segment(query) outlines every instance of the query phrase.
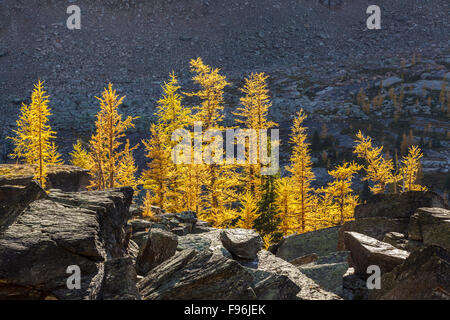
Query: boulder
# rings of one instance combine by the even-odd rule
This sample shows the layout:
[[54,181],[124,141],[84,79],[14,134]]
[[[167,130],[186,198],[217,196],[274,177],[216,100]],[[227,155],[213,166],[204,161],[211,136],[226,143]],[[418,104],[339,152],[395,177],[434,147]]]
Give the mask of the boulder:
[[147,239],[146,243],[141,247],[137,258],[136,265],[136,270],[140,275],[144,275],[148,273],[152,269],[171,257],[175,254],[178,244],[178,240],[176,235],[170,232],[165,231],[160,229],[150,229]]
[[342,251],[340,252],[336,252],[326,256],[321,257],[311,263],[299,266],[300,271],[313,280],[326,290],[341,296],[343,295],[343,277],[349,267],[347,260],[350,252]]
[[252,230],[244,229],[229,229],[225,230],[222,230],[220,234],[220,238],[224,247],[235,256],[239,258],[244,259],[252,260],[256,258],[257,254],[263,246],[263,242],[259,234]]
[[220,238],[221,230],[213,229],[212,231],[199,234],[189,234],[185,236],[178,237],[179,243],[177,249],[179,251],[181,251],[189,249],[193,249],[200,252],[204,250],[208,250],[217,254],[219,254],[231,259],[233,255],[224,247]]
[[287,261],[291,261],[297,258],[314,253],[320,256],[326,255],[336,251],[338,240],[338,235],[339,227],[331,227],[333,228],[328,228],[301,234],[296,234],[286,237],[276,246],[277,248],[275,252],[276,256]]
[[253,278],[252,274],[245,268],[241,266],[238,262],[207,250],[199,252],[192,249],[188,249],[180,252],[154,269],[143,279],[138,282],[138,288],[144,300],[205,300],[203,299],[215,300],[254,299],[256,294],[250,289]]
[[396,267],[390,272],[382,275],[381,282],[381,289],[377,290],[371,290],[368,296],[372,299],[385,300],[450,300],[450,255],[448,251],[438,246],[429,246],[418,249],[412,252],[410,256],[400,265]]
[[[48,198],[32,202],[0,235],[0,299],[16,298],[21,299],[101,299],[105,272],[105,263],[109,260],[126,256],[128,252],[128,246],[125,228],[129,215],[128,211],[133,192],[132,188],[121,188],[105,191],[48,194]],[[74,265],[79,266],[81,271],[81,290],[69,290],[65,282],[70,275],[66,273],[67,268]]]
[[47,197],[45,190],[35,181],[30,181],[27,185],[23,186],[19,185],[0,185],[0,232],[4,231],[9,225],[13,223],[16,219],[30,203],[39,199],[43,199]]
[[[48,172],[47,181],[47,187],[50,189],[59,189],[66,192],[73,192],[85,190],[89,183],[90,178],[88,170],[69,165],[49,165],[47,168]],[[0,164],[0,172],[4,173],[0,177],[0,185],[28,185],[34,178],[34,173],[36,169],[36,165],[31,165],[23,164],[19,165],[15,164]]]
[[270,252],[265,250],[258,251],[258,256],[253,265],[253,270],[257,272],[264,271],[272,273],[277,275],[286,277],[296,285],[300,290],[296,293],[295,299],[306,300],[340,300],[341,298],[333,293],[329,292],[307,276],[296,267],[283,259],[277,257]]
[[377,265],[380,269],[382,274],[390,271],[395,267],[405,261],[409,254],[407,251],[398,249],[387,243],[382,242],[368,236],[354,232],[345,232],[344,237],[345,248],[351,252],[351,259],[357,275],[364,279],[368,278],[367,268],[372,265]]
[[445,249],[450,251],[450,210],[439,208],[419,208],[411,218],[408,231],[409,239],[422,242],[426,245],[435,245],[443,247]]
[[429,207],[446,208],[445,202],[442,197],[435,193],[430,191],[410,191],[398,194],[377,194],[372,196],[363,204],[356,206],[354,215],[356,220],[361,218],[374,217],[401,218],[408,218],[415,213],[418,208],[425,207]]
[[344,232],[349,231],[356,232],[364,234],[376,239],[382,241],[387,233],[392,232],[407,234],[408,227],[409,223],[409,219],[403,218],[372,217],[366,218],[360,218],[356,220],[350,221],[344,223],[339,230],[338,250],[345,250],[344,245]]

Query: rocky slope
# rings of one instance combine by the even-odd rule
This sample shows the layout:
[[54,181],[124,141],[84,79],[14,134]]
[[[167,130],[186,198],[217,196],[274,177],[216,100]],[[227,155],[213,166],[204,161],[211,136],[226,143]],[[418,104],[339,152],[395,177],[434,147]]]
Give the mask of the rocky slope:
[[[136,129],[129,132],[132,142],[147,136],[157,101],[161,93],[160,86],[172,69],[179,74],[184,92],[192,88],[188,64],[190,59],[201,55],[209,65],[221,68],[232,84],[227,91],[225,112],[230,123],[231,113],[238,103],[243,76],[253,71],[263,71],[269,74],[273,106],[270,115],[282,128],[282,162],[288,159],[287,133],[293,115],[302,106],[310,115],[310,135],[325,123],[335,144],[326,150],[331,161],[337,153],[340,160],[351,148],[356,130],[362,128],[393,151],[393,143],[412,128],[418,144],[422,137],[425,151],[424,173],[438,174],[428,179],[434,190],[444,191],[443,183],[432,186],[441,174],[448,174],[449,162],[448,117],[438,100],[444,82],[448,93],[450,59],[449,44],[448,1],[377,1],[382,11],[382,31],[368,31],[365,25],[368,2],[364,0],[311,1],[277,0],[244,1],[190,0],[123,1],[119,0],[80,2],[68,1],[18,1],[2,0],[0,6],[0,110],[4,116],[0,117],[0,154],[6,162],[12,143],[4,138],[11,134],[21,101],[28,102],[33,83],[39,78],[45,79],[54,115],[50,123],[58,132],[58,144],[66,158],[77,138],[85,139],[91,134],[98,106],[95,98],[109,80],[115,83],[120,93],[127,96],[122,111],[127,115],[141,116],[136,122]],[[362,87],[371,100],[380,91],[385,100],[382,106],[368,113],[356,102],[356,95]],[[71,4],[78,4],[82,11],[82,30],[72,32],[66,28],[66,7]],[[409,123],[394,123],[392,119],[395,108],[387,93],[391,87],[399,95],[403,84],[405,99],[401,119]],[[316,173],[322,184],[328,178],[322,164]],[[142,170],[145,161],[141,150],[135,153]],[[384,89],[379,90],[381,79]]]

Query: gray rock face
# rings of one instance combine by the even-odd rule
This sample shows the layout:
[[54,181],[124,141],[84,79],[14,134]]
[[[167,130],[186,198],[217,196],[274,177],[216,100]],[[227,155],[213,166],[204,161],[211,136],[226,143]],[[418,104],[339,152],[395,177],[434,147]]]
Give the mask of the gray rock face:
[[[128,211],[133,192],[131,188],[120,188],[102,192],[50,193],[48,198],[35,201],[0,234],[0,299],[9,298],[41,299],[49,297],[59,299],[102,299],[103,280],[109,269],[105,270],[105,263],[111,259],[127,256],[128,246],[125,228],[129,215]],[[68,290],[65,282],[69,276],[66,272],[67,266],[78,265],[82,273],[81,290]]]
[[128,257],[118,258],[112,260],[108,260],[105,264],[105,274],[103,282],[103,290],[102,299],[107,300],[140,300],[141,298],[136,286],[137,278],[136,272],[133,263],[132,258]]
[[159,229],[151,229],[148,234],[147,242],[140,248],[139,254],[137,258],[136,267],[138,274],[142,275],[146,275],[149,271],[174,255],[176,251],[178,244],[178,240],[176,235],[172,233]]
[[311,263],[299,266],[300,271],[313,280],[326,290],[341,296],[343,295],[343,277],[349,267],[347,260],[350,252],[343,251],[324,256]]
[[336,251],[338,240],[338,234],[339,228],[336,227],[329,228],[320,230],[297,235],[297,234],[289,236],[283,239],[276,250],[276,256],[288,261],[290,261],[300,257],[314,253],[320,256],[326,255]]
[[222,230],[220,234],[220,238],[224,247],[230,252],[237,257],[244,259],[252,260],[256,258],[257,254],[261,249],[263,245],[263,242],[259,234],[252,230],[242,229],[230,229],[228,230]]
[[382,241],[386,233],[390,232],[394,232],[406,234],[408,229],[409,219],[405,218],[372,217],[365,218],[359,218],[355,220],[346,222],[342,225],[339,231],[338,250],[344,250],[344,233],[347,231],[358,232],[367,235],[376,239]]
[[406,259],[404,263],[396,267],[390,272],[383,275],[381,279],[381,290],[373,290],[368,294],[371,299],[388,300],[450,300],[450,255],[448,251],[438,246],[428,246],[415,251]]
[[450,210],[439,208],[419,208],[411,218],[408,234],[410,239],[422,242],[426,245],[438,245],[449,251],[450,251]]
[[38,183],[34,181],[30,181],[26,186],[16,185],[0,185],[0,232],[6,229],[9,225],[15,221],[15,220],[30,203],[36,200],[46,198],[47,194]]
[[415,213],[416,210],[422,207],[430,207],[445,208],[445,202],[438,194],[428,191],[423,192],[415,191],[411,191],[398,194],[378,194],[369,198],[365,204],[357,206],[355,209],[355,219],[371,217],[403,218],[408,218]]
[[233,260],[206,250],[201,252],[190,250],[183,250],[150,272],[145,278],[138,282],[138,287],[142,295],[144,300],[184,300],[197,299],[201,300],[206,299],[218,300],[241,299],[255,299],[255,294],[249,289],[253,279],[251,273],[237,262]]
[[409,255],[408,251],[400,250],[387,243],[382,242],[368,236],[354,232],[345,232],[344,237],[345,248],[351,252],[351,257],[353,265],[354,265],[356,274],[365,280],[368,276],[367,271],[367,267],[373,265],[379,266],[382,274],[390,271],[398,265],[404,262]]
[[296,295],[296,299],[305,300],[338,300],[342,298],[324,289],[318,284],[303,273],[299,269],[293,265],[265,250],[261,250],[258,254],[258,258],[255,262],[254,268],[260,271],[264,271],[287,277],[291,281],[300,288]]

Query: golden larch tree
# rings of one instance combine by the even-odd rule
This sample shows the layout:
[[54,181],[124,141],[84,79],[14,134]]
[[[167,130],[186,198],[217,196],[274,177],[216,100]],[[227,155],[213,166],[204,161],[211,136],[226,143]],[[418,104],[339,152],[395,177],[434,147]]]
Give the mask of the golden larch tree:
[[402,166],[400,170],[400,175],[402,178],[402,191],[425,191],[428,189],[418,183],[418,177],[421,165],[420,160],[423,156],[419,147],[414,145],[409,148],[408,154],[403,158],[402,162]]
[[302,233],[306,231],[308,218],[312,215],[315,201],[313,192],[314,190],[310,183],[316,178],[312,170],[312,164],[310,152],[310,145],[307,141],[306,127],[304,127],[304,122],[307,117],[302,108],[295,119],[290,140],[293,146],[292,153],[290,160],[291,165],[286,168],[292,175],[292,181],[296,205],[296,212],[299,223],[299,232]]
[[[236,122],[243,125],[248,129],[256,130],[256,163],[251,163],[249,156],[244,167],[246,177],[244,178],[247,190],[254,194],[257,200],[260,200],[262,182],[260,173],[262,168],[260,150],[260,130],[265,130],[277,125],[275,122],[267,120],[269,109],[271,105],[267,83],[268,76],[263,73],[252,73],[245,81],[244,87],[240,90],[245,95],[239,99],[242,106],[237,108],[233,114],[237,116]],[[239,141],[239,143],[246,143],[246,141]],[[246,145],[247,152],[250,147]]]
[[395,178],[393,174],[394,166],[392,159],[385,159],[382,153],[383,147],[381,146],[377,148],[372,145],[372,139],[363,135],[360,130],[357,135],[356,145],[353,152],[360,158],[362,158],[366,163],[365,172],[366,170],[366,175],[362,180],[371,180],[375,185],[369,189],[374,193],[385,193],[387,184],[394,182]]
[[[194,74],[193,81],[200,86],[200,89],[191,93],[186,93],[187,96],[196,97],[200,99],[200,105],[193,108],[198,111],[193,115],[193,121],[201,123],[203,132],[211,129],[219,131],[225,130],[221,124],[223,119],[224,97],[224,88],[229,85],[225,76],[221,75],[219,69],[214,69],[205,64],[201,58],[198,58],[190,61],[191,70]],[[216,217],[224,212],[233,200],[234,193],[232,188],[238,183],[234,181],[234,176],[229,172],[231,167],[216,162],[199,166],[195,169],[204,170],[204,181],[202,197],[205,213],[199,213],[202,219],[210,222],[215,223]],[[203,143],[202,147],[202,151],[204,151],[216,142],[214,137],[210,143]],[[221,155],[214,155],[223,159],[223,154]]]
[[278,210],[278,214],[277,215],[280,220],[280,225],[279,223],[278,230],[282,233],[283,237],[289,235],[297,231],[298,222],[297,217],[294,213],[295,207],[294,208],[295,201],[294,194],[291,177],[283,177],[277,181],[276,195],[275,200],[275,204]]
[[358,196],[353,194],[353,191],[351,187],[353,176],[363,167],[355,163],[344,162],[343,164],[336,167],[336,169],[329,171],[329,175],[333,177],[334,180],[325,187],[318,190],[317,193],[324,193],[324,199],[327,207],[328,217],[323,217],[332,223],[332,225],[342,225],[343,223],[354,219],[354,209],[358,203]]
[[249,229],[253,229],[254,224],[255,220],[259,217],[258,209],[258,205],[257,201],[254,196],[249,190],[242,195],[241,204],[242,206],[239,212],[240,219],[237,224],[237,228]]
[[118,172],[121,160],[124,155],[124,151],[121,147],[122,145],[121,138],[125,137],[126,130],[134,127],[133,120],[137,119],[130,116],[123,120],[122,116],[119,112],[119,107],[123,102],[124,97],[119,97],[110,82],[104,90],[101,98],[96,97],[100,102],[100,107],[95,124],[96,126],[96,131],[92,136],[90,140],[89,157],[91,164],[90,172],[92,179],[90,187],[92,189],[102,190],[116,187],[123,186],[118,180]]
[[31,98],[31,104],[27,105],[23,104],[21,108],[21,113],[19,118],[16,123],[17,125],[17,130],[14,129],[15,137],[11,137],[15,146],[11,157],[23,161],[28,164],[32,164],[37,166],[34,177],[44,188],[47,175],[47,166],[53,164],[62,164],[59,153],[57,153],[56,146],[52,140],[55,139],[56,132],[51,129],[48,118],[51,114],[49,104],[49,97],[44,89],[44,83],[40,80],[34,86]]
[[88,152],[84,147],[81,140],[78,139],[76,143],[73,146],[73,151],[68,154],[72,157],[70,163],[75,166],[77,166],[84,169],[90,169],[91,165]]

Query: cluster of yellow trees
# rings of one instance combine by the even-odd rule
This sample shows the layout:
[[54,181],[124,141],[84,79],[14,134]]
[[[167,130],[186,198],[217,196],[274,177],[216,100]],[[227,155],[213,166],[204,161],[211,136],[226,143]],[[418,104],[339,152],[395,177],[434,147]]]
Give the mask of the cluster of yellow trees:
[[[136,189],[141,184],[146,191],[143,203],[144,216],[152,216],[151,206],[158,206],[169,212],[196,211],[200,219],[211,222],[216,227],[230,227],[253,228],[256,220],[262,214],[260,205],[265,193],[266,178],[260,174],[263,167],[258,154],[257,162],[231,165],[198,163],[192,161],[188,164],[177,164],[172,161],[172,151],[177,141],[171,140],[173,131],[183,128],[190,129],[199,120],[205,128],[223,130],[224,88],[229,84],[219,70],[205,65],[202,58],[190,61],[193,78],[199,89],[189,93],[181,93],[175,73],[170,74],[169,81],[162,86],[163,94],[158,102],[156,123],[151,124],[149,138],[142,141],[148,160],[148,166],[138,178],[133,152],[139,145],[131,146],[125,135],[126,130],[133,127],[134,117],[124,118],[118,111],[125,97],[119,97],[110,83],[99,98],[100,108],[96,120],[96,130],[87,143],[78,140],[71,155],[71,164],[90,170],[91,179],[90,190],[101,190],[122,186],[131,186]],[[353,218],[353,211],[359,200],[352,190],[352,180],[358,172],[365,170],[364,180],[372,181],[371,192],[384,193],[388,185],[393,185],[395,191],[424,190],[416,181],[422,155],[416,146],[411,147],[400,168],[395,169],[392,159],[386,159],[382,152],[383,147],[374,147],[370,138],[358,132],[354,154],[364,161],[364,165],[346,162],[329,171],[333,181],[317,190],[312,187],[314,176],[308,140],[304,123],[307,116],[301,109],[295,117],[291,135],[292,153],[287,170],[291,175],[275,179],[274,203],[278,221],[277,232],[288,235],[296,232],[300,233],[341,224]],[[37,166],[36,179],[45,185],[46,169],[48,165],[62,163],[52,140],[56,137],[48,123],[50,112],[48,99],[43,88],[43,83],[39,81],[33,92],[30,106],[23,104],[13,140],[15,145],[13,157]],[[242,90],[241,105],[235,110],[236,125],[256,130],[259,135],[259,129],[268,129],[277,125],[267,119],[268,111],[271,106],[267,84],[267,76],[263,73],[253,73],[246,79]],[[200,104],[192,108],[184,106],[182,102],[183,95],[196,97]],[[208,143],[192,147],[208,148]],[[270,242],[270,235],[265,235],[265,240]]]

